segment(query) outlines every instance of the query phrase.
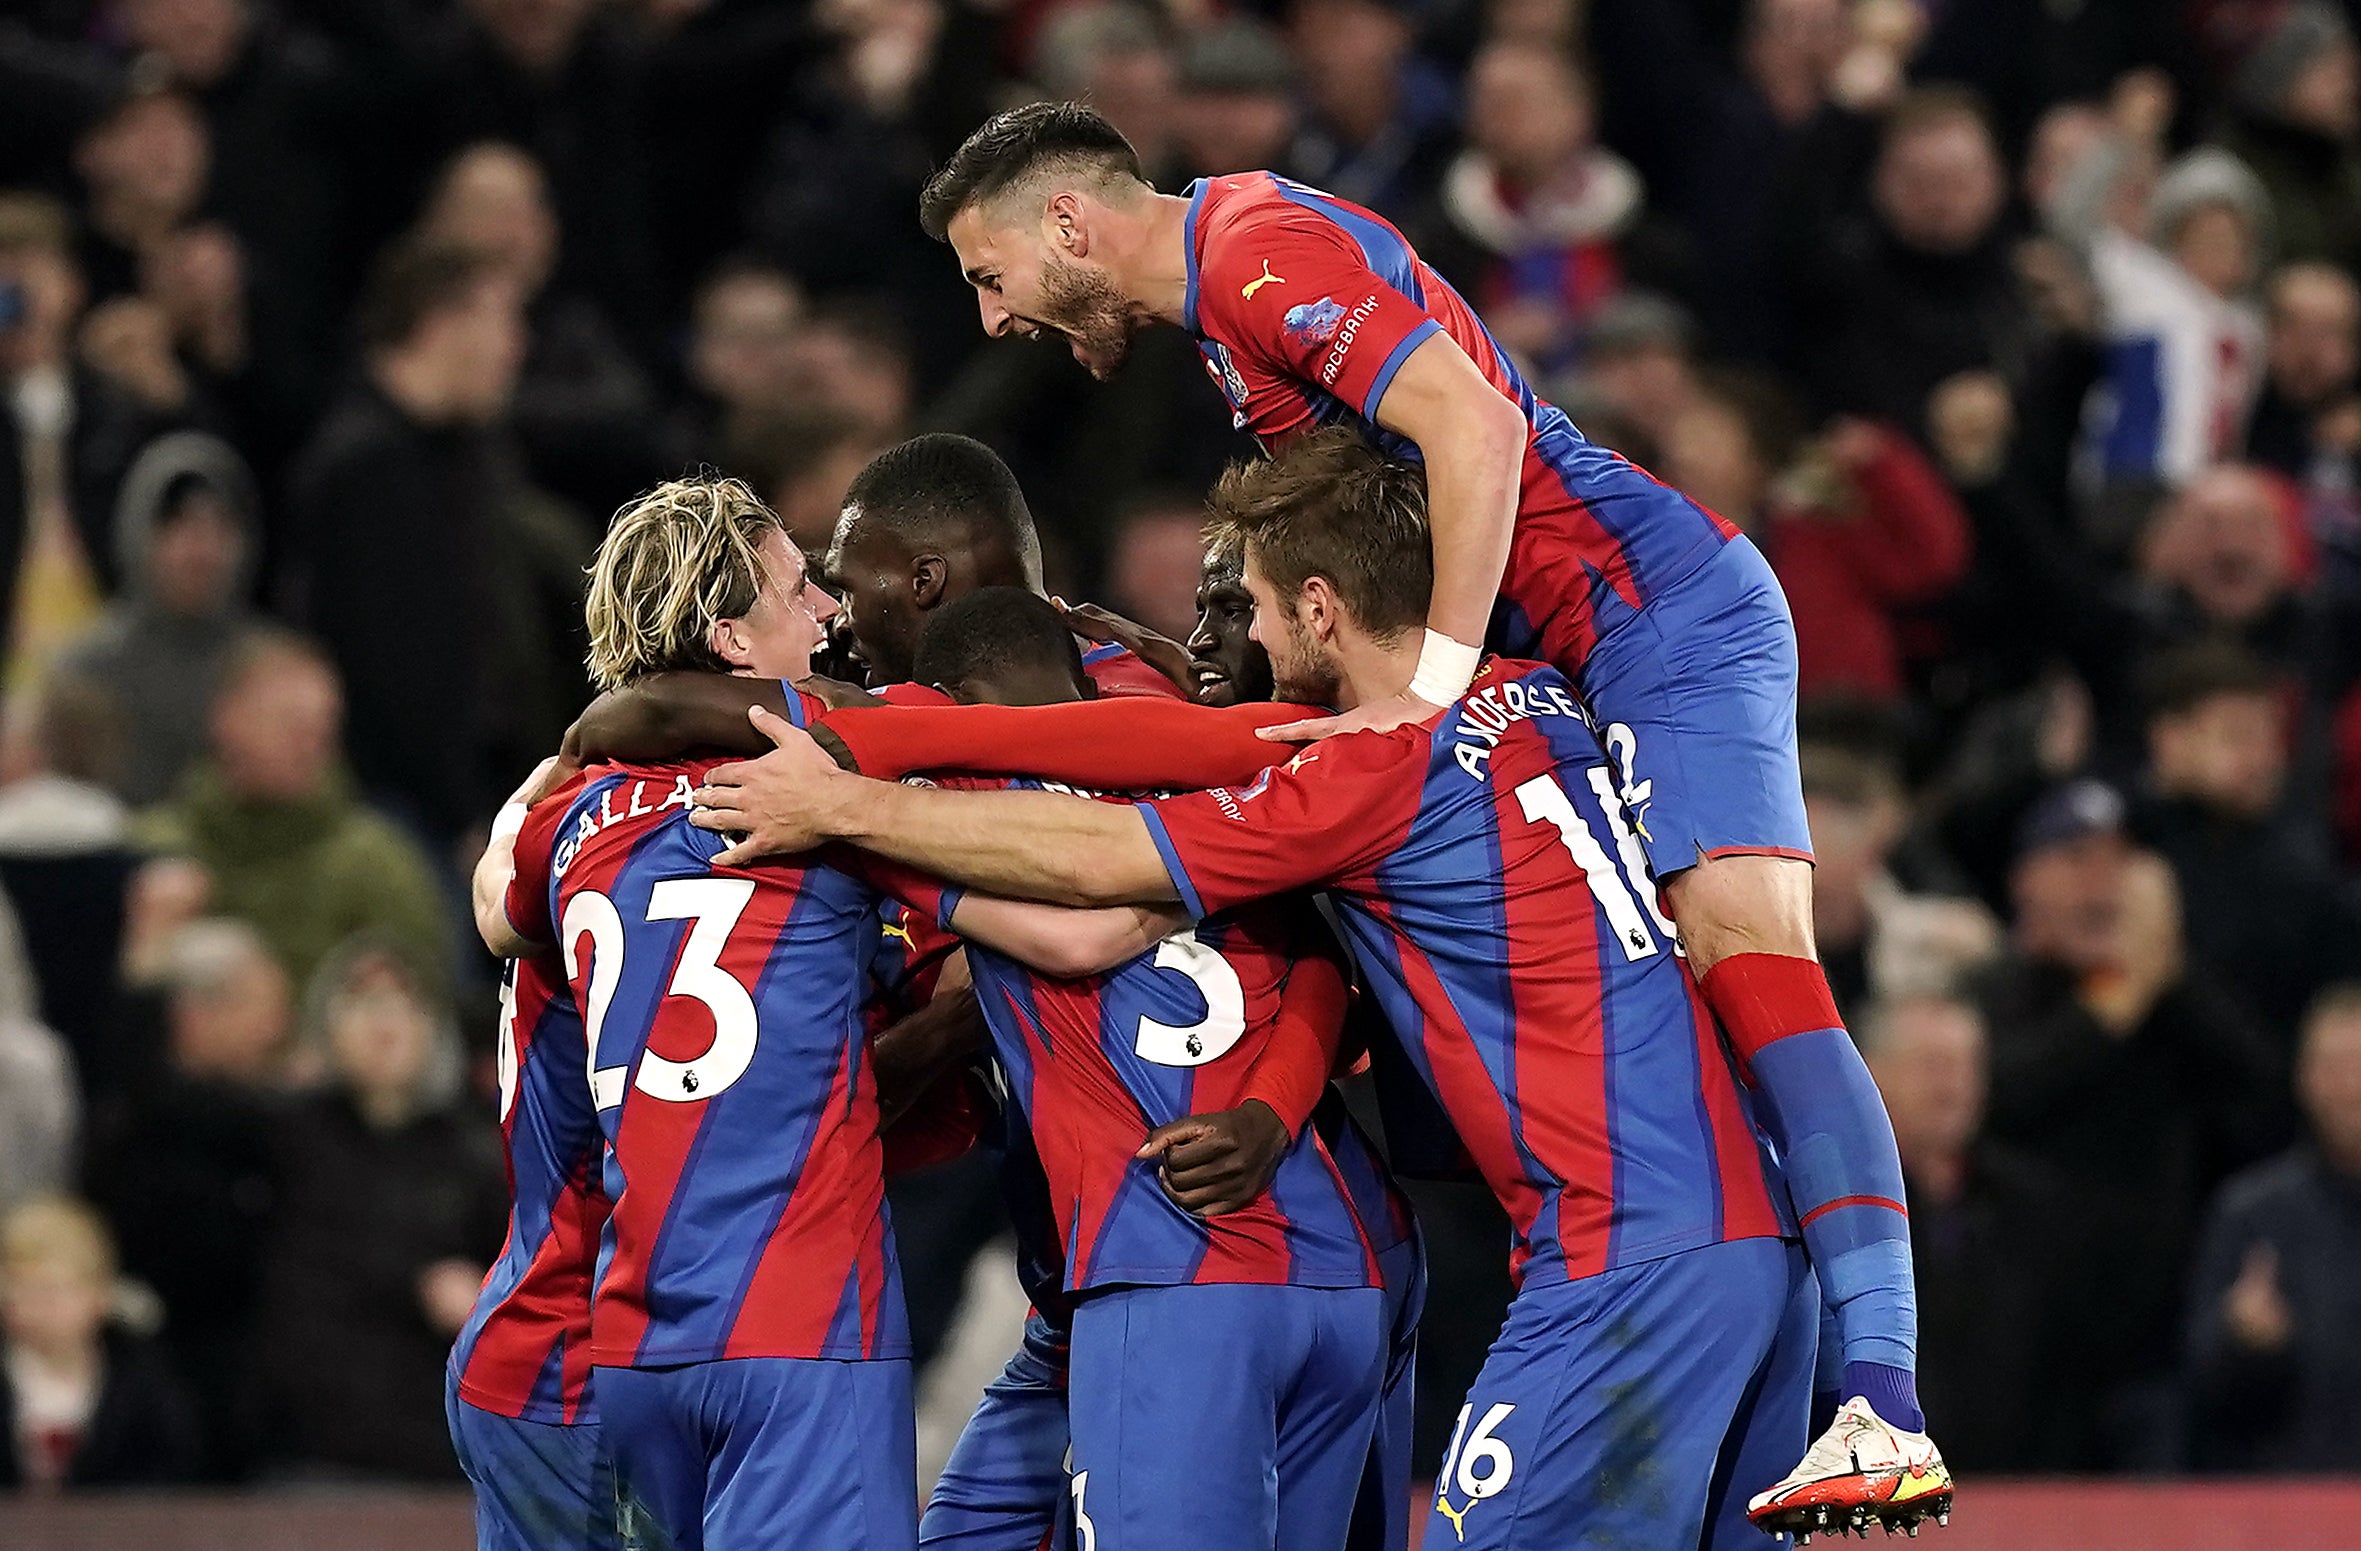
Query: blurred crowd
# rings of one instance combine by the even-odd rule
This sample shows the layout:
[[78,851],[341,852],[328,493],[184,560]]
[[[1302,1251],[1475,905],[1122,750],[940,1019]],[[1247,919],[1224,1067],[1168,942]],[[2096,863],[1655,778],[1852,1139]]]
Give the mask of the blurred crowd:
[[[919,184],[990,110],[1041,95],[1087,98],[1129,134],[1158,183],[1267,166],[1373,208],[1400,226],[1585,430],[1737,522],[1771,557],[1797,613],[1821,951],[1892,1112],[1909,1183],[1928,1416],[1961,1471],[2361,1470],[2361,65],[2354,0],[593,0],[16,0],[0,23],[0,620],[0,1485],[451,1477],[439,1364],[502,1233],[488,966],[462,942],[457,880],[495,807],[582,704],[581,568],[618,501],[700,463],[747,477],[816,546],[867,459],[915,429],[966,431],[1008,458],[1042,527],[1052,589],[1188,635],[1202,491],[1242,444],[1182,335],[1147,336],[1116,383],[1093,385],[1058,346],[987,345],[953,259],[918,230]],[[1493,1331],[1501,1225],[1464,1192],[1424,1191],[1438,1274],[1424,1388],[1447,1411]],[[990,1187],[912,1199],[902,1221],[921,1343],[941,1336]]]

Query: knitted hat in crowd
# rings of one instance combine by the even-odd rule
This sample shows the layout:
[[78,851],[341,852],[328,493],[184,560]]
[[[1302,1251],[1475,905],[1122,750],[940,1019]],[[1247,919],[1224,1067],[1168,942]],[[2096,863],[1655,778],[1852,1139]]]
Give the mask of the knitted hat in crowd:
[[2239,60],[2230,78],[2230,91],[2237,102],[2251,112],[2272,115],[2306,68],[2332,47],[2351,44],[2352,33],[2341,11],[2327,0],[2295,0],[2273,21],[2260,29],[2255,41]]
[[2169,250],[2187,219],[2201,208],[2226,204],[2243,219],[2255,245],[2259,267],[2268,262],[2275,235],[2273,213],[2267,190],[2254,173],[2235,155],[2215,147],[2202,147],[2177,158],[2162,172],[2149,202],[2150,239],[2156,246]]

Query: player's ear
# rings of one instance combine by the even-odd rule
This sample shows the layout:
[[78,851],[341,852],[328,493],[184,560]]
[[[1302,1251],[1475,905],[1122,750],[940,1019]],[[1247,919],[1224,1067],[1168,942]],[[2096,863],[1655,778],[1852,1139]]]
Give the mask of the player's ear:
[[745,667],[751,659],[751,650],[738,619],[716,619],[709,628],[708,645],[713,654],[733,667]]
[[942,602],[949,568],[943,557],[932,553],[918,556],[911,563],[911,593],[913,601],[920,610],[931,610]]
[[1046,224],[1052,244],[1067,257],[1078,259],[1087,256],[1089,237],[1086,202],[1075,191],[1063,190],[1051,196],[1046,209]]

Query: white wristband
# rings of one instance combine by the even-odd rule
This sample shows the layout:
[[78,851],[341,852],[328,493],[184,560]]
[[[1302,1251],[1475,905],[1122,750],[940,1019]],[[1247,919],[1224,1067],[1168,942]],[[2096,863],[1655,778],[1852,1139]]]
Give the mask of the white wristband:
[[490,831],[490,841],[495,842],[515,837],[520,831],[528,810],[526,804],[519,802],[511,802],[503,807],[496,816]]
[[1448,706],[1464,694],[1479,666],[1481,650],[1428,628],[1424,633],[1424,640],[1418,664],[1409,688],[1412,695],[1432,705]]

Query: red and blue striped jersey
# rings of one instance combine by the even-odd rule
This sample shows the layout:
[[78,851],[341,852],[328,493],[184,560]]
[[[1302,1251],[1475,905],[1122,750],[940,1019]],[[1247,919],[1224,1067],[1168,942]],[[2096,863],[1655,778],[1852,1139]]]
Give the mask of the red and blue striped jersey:
[[725,841],[688,823],[694,787],[714,762],[594,769],[562,816],[546,882],[546,908],[573,993],[586,1014],[590,1088],[607,1145],[606,1176],[612,1208],[591,1324],[594,1361],[611,1366],[652,1366],[739,1357],[899,1358],[910,1351],[883,1185],[874,1077],[867,1059],[862,1004],[879,931],[879,893],[848,854],[742,871],[713,865]]
[[1419,461],[1416,444],[1377,427],[1378,404],[1409,353],[1438,331],[1449,335],[1499,390],[1522,407],[1531,426],[1504,597],[1493,619],[1493,646],[1509,654],[1544,657],[1571,671],[1586,659],[1599,631],[1592,617],[1594,590],[1604,585],[1634,610],[1703,564],[1737,529],[1609,450],[1587,441],[1560,409],[1540,399],[1467,303],[1417,255],[1398,230],[1370,211],[1265,171],[1200,180],[1190,187],[1183,326],[1198,338],[1208,369],[1233,409],[1234,422],[1272,449],[1325,424],[1350,423],[1390,455]]
[[[587,1085],[587,1052],[582,1020],[554,953],[508,963],[502,981],[499,1059],[500,1113],[512,1200],[507,1239],[452,1350],[450,1365],[461,1398],[482,1410],[541,1423],[567,1424],[597,1421],[590,1389],[592,1292],[601,1236],[610,1210],[602,1181],[602,1140]],[[529,844],[539,844],[544,867],[551,824],[543,822]],[[564,803],[544,806],[552,818]]]
[[1467,696],[1427,724],[1329,738],[1243,789],[1214,789],[1140,804],[1184,904],[1200,914],[1303,888],[1328,887],[1363,970],[1418,1074],[1434,1092],[1513,1223],[1516,1274],[1579,1278],[1709,1243],[1790,1232],[1728,1050],[1661,916],[1607,759],[1564,677],[1552,667],[1488,658]]
[[[1344,976],[1336,944],[1305,900],[1254,905],[1207,919],[1104,975],[1059,980],[970,942],[967,961],[1001,1066],[1030,1131],[1048,1184],[1070,1292],[1114,1284],[1248,1283],[1343,1288],[1383,1285],[1376,1256],[1401,1240],[1393,1213],[1365,1224],[1355,1183],[1374,1168],[1374,1158],[1338,1158],[1318,1127],[1305,1125],[1263,1197],[1241,1211],[1203,1219],[1181,1208],[1162,1190],[1157,1163],[1133,1156],[1153,1128],[1189,1115],[1224,1110],[1242,1102],[1250,1068],[1275,1031],[1292,976],[1326,977],[1325,991],[1341,1016]],[[1035,782],[952,778],[950,786],[1038,786]],[[946,920],[959,896],[946,889],[941,909]],[[1324,987],[1306,979],[1302,994],[1318,997]]]

